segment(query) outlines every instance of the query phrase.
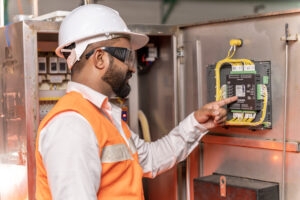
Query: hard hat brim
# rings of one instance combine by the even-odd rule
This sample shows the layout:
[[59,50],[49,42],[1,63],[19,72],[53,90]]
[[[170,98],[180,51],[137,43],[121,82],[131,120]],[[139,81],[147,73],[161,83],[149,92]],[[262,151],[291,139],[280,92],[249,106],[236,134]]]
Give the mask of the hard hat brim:
[[[147,35],[138,33],[130,32],[116,32],[114,33],[109,33],[112,34],[118,34],[131,37],[130,38],[130,42],[132,50],[137,50],[141,48],[147,44],[149,40],[149,37]],[[61,53],[61,49],[62,49],[67,46],[71,44],[71,43],[66,43],[68,44],[64,44],[56,48],[55,52],[58,57],[64,58],[63,54]],[[75,43],[78,41],[73,41],[72,43],[75,42]],[[80,39],[83,40],[85,39]]]
[[136,33],[132,32],[130,32],[126,34],[130,35],[131,41],[130,39],[132,49],[135,50],[137,50],[143,47],[148,43],[149,39],[149,37],[147,35],[143,34]]

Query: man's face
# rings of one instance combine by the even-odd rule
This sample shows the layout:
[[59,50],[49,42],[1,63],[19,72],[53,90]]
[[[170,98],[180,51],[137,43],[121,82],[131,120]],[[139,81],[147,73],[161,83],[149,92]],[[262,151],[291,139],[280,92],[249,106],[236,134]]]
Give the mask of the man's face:
[[[135,71],[133,67],[134,66],[127,66],[126,64],[115,58],[108,53],[107,54],[109,58],[109,65],[106,72],[105,73],[102,77],[102,79],[110,85],[114,93],[119,97],[124,98],[128,96],[131,90],[131,88],[128,82],[132,75]],[[131,48],[128,39],[122,38],[120,38],[120,40],[112,46],[117,47],[127,48],[129,49]]]

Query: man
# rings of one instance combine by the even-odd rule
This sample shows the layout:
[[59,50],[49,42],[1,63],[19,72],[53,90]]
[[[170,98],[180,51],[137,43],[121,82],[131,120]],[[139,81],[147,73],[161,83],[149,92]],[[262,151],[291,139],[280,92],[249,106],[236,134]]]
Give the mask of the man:
[[155,142],[147,143],[142,140],[134,133],[129,128],[121,119],[121,110],[108,102],[108,97],[115,95],[124,98],[129,94],[130,90],[128,80],[135,71],[133,64],[134,58],[134,50],[143,47],[148,41],[148,36],[131,32],[115,10],[101,5],[86,5],[76,9],[62,22],[59,33],[59,46],[56,51],[57,55],[67,59],[68,66],[72,72],[72,81],[68,84],[67,93],[56,105],[42,121],[37,134],[36,147],[37,178],[36,183],[36,200],[59,199],[68,200],[121,199],[132,200],[143,199],[142,177],[153,177],[169,169],[178,162],[186,158],[191,151],[197,146],[200,139],[209,129],[224,123],[226,119],[226,111],[221,107],[236,100],[236,97],[208,104],[191,114],[176,127],[166,136]]

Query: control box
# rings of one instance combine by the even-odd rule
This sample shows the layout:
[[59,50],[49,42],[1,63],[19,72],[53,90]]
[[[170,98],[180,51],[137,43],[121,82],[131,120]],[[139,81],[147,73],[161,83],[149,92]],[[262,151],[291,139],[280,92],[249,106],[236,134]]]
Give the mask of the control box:
[[224,124],[228,127],[234,126],[243,127],[251,129],[268,129],[272,128],[272,118],[271,83],[271,61],[254,61],[252,66],[233,63],[226,63],[220,68],[218,80],[216,83],[216,64],[208,66],[207,70],[208,102],[212,102],[217,100],[216,89],[216,84],[219,83],[220,93],[219,91],[220,98],[219,100],[230,97],[237,96],[238,100],[235,102],[226,106],[228,114],[227,115],[227,122]]

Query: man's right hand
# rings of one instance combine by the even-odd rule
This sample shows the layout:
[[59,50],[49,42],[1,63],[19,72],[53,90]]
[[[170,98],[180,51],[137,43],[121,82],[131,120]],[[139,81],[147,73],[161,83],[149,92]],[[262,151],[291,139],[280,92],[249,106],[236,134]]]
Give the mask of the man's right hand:
[[215,127],[223,125],[226,121],[227,117],[227,113],[226,109],[222,108],[222,106],[235,102],[238,98],[235,96],[236,97],[231,97],[220,101],[214,102],[209,103],[205,105],[200,109],[193,113],[197,121],[206,128],[209,129],[215,128]]

